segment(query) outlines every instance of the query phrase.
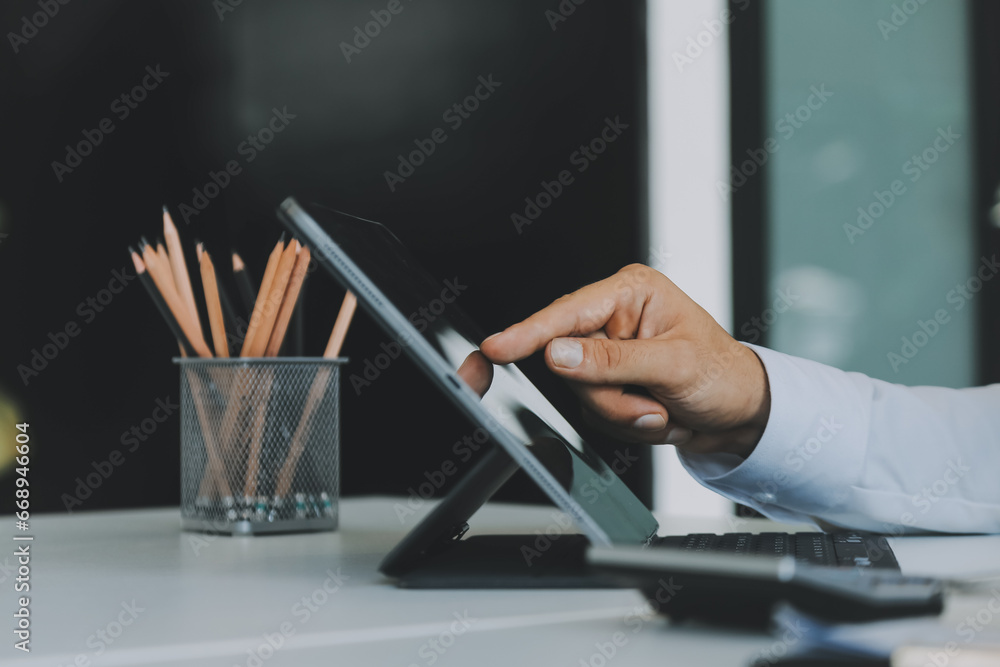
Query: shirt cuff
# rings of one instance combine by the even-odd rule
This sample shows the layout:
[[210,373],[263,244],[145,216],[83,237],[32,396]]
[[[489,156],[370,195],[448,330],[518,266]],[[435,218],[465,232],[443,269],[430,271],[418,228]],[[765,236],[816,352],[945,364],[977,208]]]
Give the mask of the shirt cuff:
[[864,384],[857,375],[746,343],[761,359],[768,376],[771,398],[771,406],[767,426],[756,448],[745,460],[734,454],[697,454],[678,452],[682,464],[703,485],[774,518],[799,520],[838,514],[848,498],[852,486],[858,483],[864,463],[868,418],[863,400]]

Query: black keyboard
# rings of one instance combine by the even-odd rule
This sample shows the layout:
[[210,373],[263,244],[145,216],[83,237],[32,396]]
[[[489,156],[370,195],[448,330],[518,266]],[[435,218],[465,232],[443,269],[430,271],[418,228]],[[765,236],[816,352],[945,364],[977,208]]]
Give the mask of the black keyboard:
[[796,533],[762,533],[692,534],[681,536],[669,536],[653,538],[652,545],[657,548],[679,549],[693,553],[705,552],[774,556],[772,557],[792,556],[798,561],[822,566],[885,569],[899,572],[899,565],[884,536],[875,534],[856,531],[829,533],[808,532]]

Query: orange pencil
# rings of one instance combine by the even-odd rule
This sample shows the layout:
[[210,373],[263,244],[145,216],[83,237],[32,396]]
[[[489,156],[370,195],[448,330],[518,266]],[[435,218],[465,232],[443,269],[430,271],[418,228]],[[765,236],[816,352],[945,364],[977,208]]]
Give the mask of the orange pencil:
[[[295,477],[298,462],[304,450],[305,444],[311,432],[311,423],[313,414],[323,398],[324,390],[330,375],[330,368],[319,368],[310,389],[300,421],[292,437],[289,452],[279,472],[275,495],[282,498],[288,494]],[[339,354],[356,308],[356,296],[348,291],[344,298],[324,354],[324,358],[336,358]]]
[[356,309],[357,301],[356,297],[352,292],[348,291],[345,295],[343,302],[323,355],[326,358],[336,358],[339,354],[344,341],[353,316]]
[[282,301],[264,356],[277,356],[281,347],[304,281],[310,260],[311,254],[308,248],[302,247],[295,261],[285,294]]
[[262,320],[264,305],[270,292],[272,282],[284,249],[284,236],[283,234],[268,259],[265,271],[249,323],[247,332],[239,356],[244,357],[250,356],[251,345]]
[[169,262],[172,272],[175,285],[180,296],[191,314],[192,319],[199,332],[203,332],[184,256],[183,248],[180,241],[179,234],[165,206],[163,210],[163,222],[164,236],[168,251]]
[[200,258],[200,268],[205,297],[209,318],[209,322],[216,356],[226,358],[229,354],[224,322],[214,266],[209,253],[203,250],[202,246],[199,242],[198,247]]
[[143,257],[147,270],[168,307],[173,314],[192,347],[199,357],[212,357],[211,353],[200,334],[193,326],[186,307],[180,299],[173,284],[169,279],[169,268],[162,265],[162,259],[156,251],[150,245],[146,244],[143,249]]
[[[301,245],[293,239],[284,250],[274,273],[268,296],[260,312],[262,317],[247,356],[254,357],[264,356],[270,336],[284,297],[297,256],[301,250]],[[266,412],[272,386],[271,381],[271,369],[261,369],[260,377],[261,383],[259,402],[252,425],[252,436],[248,456],[248,463],[244,488],[244,497],[256,496],[257,484],[257,477],[260,467],[260,458],[263,447],[263,440]]]
[[296,240],[292,240],[285,249],[276,268],[269,292],[261,311],[262,318],[251,346],[248,356],[253,357],[260,357],[264,355],[278,313],[280,309],[296,258],[302,246]]

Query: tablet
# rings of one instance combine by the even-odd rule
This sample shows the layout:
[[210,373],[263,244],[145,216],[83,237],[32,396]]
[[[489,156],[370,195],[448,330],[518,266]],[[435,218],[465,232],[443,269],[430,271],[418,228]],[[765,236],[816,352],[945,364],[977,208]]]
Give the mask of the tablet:
[[345,288],[355,293],[362,308],[383,328],[389,342],[396,342],[426,375],[474,424],[485,431],[577,525],[593,544],[647,544],[659,527],[651,513],[515,365],[492,365],[477,349],[484,336],[459,305],[465,288],[458,278],[439,283],[423,270],[386,226],[316,204],[302,205],[289,197],[279,207],[279,218],[311,249],[314,259]]

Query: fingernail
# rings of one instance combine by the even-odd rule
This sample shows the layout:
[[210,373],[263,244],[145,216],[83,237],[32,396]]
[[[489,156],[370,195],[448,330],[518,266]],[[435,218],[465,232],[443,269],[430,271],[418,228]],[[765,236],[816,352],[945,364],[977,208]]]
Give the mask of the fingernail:
[[652,431],[659,431],[666,427],[666,422],[662,416],[654,413],[645,415],[635,420],[632,427],[639,430]]
[[583,351],[580,342],[570,339],[557,338],[553,340],[551,347],[551,357],[555,365],[564,368],[574,368],[580,365],[583,359]]
[[482,341],[482,343],[485,343],[494,338],[495,338],[503,333],[504,332],[498,332],[489,336]]

